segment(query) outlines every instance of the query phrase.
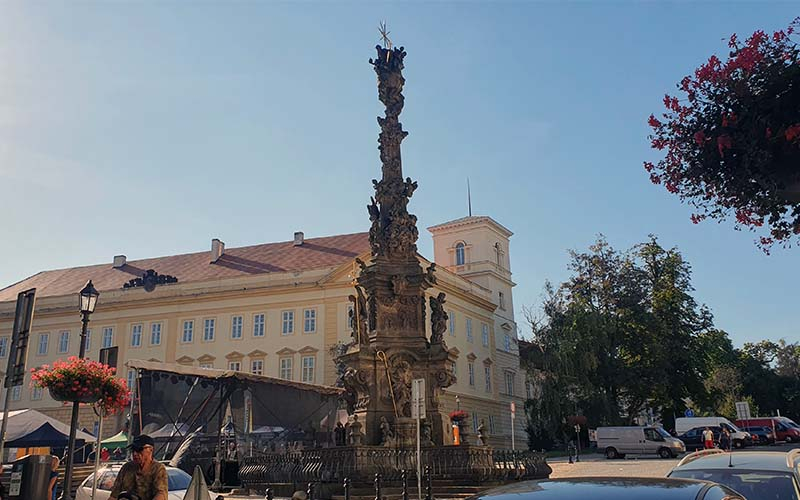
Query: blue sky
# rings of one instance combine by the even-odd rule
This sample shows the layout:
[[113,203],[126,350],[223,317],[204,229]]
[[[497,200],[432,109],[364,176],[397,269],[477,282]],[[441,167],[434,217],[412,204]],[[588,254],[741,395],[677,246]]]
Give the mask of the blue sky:
[[[690,209],[648,181],[641,161],[656,158],[648,148],[646,117],[661,110],[661,97],[713,52],[724,53],[726,36],[785,27],[799,12],[790,3],[512,2],[411,3],[365,2],[263,2],[4,2],[0,19],[0,210],[5,214],[0,252],[0,285],[4,286],[41,270],[105,262],[121,252],[132,259],[203,250],[218,236],[229,246],[288,240],[296,229],[311,237],[367,230],[371,179],[379,175],[376,116],[382,112],[369,59],[378,40],[377,24],[386,19],[395,44],[406,46],[406,108],[400,119],[410,134],[403,145],[404,170],[421,184],[410,205],[422,228],[466,215],[466,177],[472,182],[473,213],[491,216],[514,231],[511,253],[516,308],[539,304],[545,279],[558,283],[567,277],[568,249],[584,249],[602,232],[612,245],[622,250],[656,233],[664,246],[677,246],[693,266],[697,300],[711,307],[718,327],[728,330],[736,344],[764,338],[800,340],[795,318],[800,249],[777,250],[767,257],[753,243],[755,235],[711,222],[695,226],[689,221]],[[431,257],[431,239],[423,228],[419,249]]]

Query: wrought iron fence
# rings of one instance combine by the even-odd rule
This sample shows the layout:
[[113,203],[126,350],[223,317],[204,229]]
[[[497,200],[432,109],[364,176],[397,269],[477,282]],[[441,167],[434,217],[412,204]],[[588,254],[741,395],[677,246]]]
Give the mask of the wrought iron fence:
[[[417,463],[415,450],[369,447],[345,447],[266,454],[243,458],[240,463],[239,476],[243,487],[263,492],[271,485],[282,483],[301,485],[309,483],[331,483],[342,485],[345,479],[362,484],[379,474],[382,481],[393,483],[405,481],[416,482]],[[427,471],[429,480],[456,479],[474,484],[485,482],[530,479],[548,477],[550,470],[542,453],[527,451],[493,450],[487,447],[451,447],[422,449],[422,467]]]

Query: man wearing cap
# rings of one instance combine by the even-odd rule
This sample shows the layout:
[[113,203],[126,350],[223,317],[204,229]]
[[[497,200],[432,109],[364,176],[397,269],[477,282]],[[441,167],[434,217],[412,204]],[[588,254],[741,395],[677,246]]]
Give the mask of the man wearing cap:
[[136,494],[142,500],[168,500],[168,481],[166,467],[153,459],[154,441],[150,436],[143,434],[135,437],[129,447],[132,451],[132,461],[125,463],[119,471],[110,494],[109,500],[117,500],[123,492]]

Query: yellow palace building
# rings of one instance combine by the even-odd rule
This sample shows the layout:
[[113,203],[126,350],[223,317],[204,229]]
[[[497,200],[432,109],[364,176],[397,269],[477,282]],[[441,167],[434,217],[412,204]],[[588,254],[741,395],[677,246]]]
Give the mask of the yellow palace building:
[[[108,263],[42,272],[0,290],[0,367],[5,368],[8,359],[17,293],[36,287],[36,307],[28,348],[27,369],[78,354],[80,327],[76,296],[89,278],[102,295],[89,324],[86,357],[96,360],[101,347],[119,346],[119,375],[132,380],[135,372],[124,365],[127,360],[138,359],[205,368],[237,370],[290,380],[331,386],[337,382],[332,353],[338,344],[351,342],[350,315],[351,276],[356,257],[367,262],[371,257],[368,232],[306,239],[299,231],[290,241],[227,249],[219,239],[212,240],[209,251],[131,261],[121,254]],[[470,216],[428,228],[433,238],[437,285],[426,292],[431,296],[445,291],[450,322],[444,341],[458,355],[454,370],[458,381],[446,390],[447,412],[459,407],[471,415],[474,430],[483,419],[492,445],[511,448],[510,402],[515,402],[518,410],[515,435],[517,448],[526,448],[527,435],[524,430],[524,377],[521,373],[513,308],[509,242],[512,233],[488,216]],[[12,388],[10,409],[32,408],[69,423],[70,409],[51,399],[46,391],[31,387],[28,373],[24,385]],[[97,419],[89,407],[81,410],[81,427],[96,429]],[[103,437],[116,433],[122,424],[121,417],[104,425]],[[423,267],[431,262],[421,257]]]

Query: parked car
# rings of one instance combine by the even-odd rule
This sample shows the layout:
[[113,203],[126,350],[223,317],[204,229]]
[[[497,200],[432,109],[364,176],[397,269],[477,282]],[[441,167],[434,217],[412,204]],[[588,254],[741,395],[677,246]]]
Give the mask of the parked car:
[[745,451],[733,453],[727,453],[720,450],[704,450],[685,456],[668,475],[668,477],[711,481],[727,486],[750,500],[798,500],[800,489],[800,448],[787,453],[767,451]]
[[739,427],[744,431],[748,432],[753,438],[753,443],[761,445],[774,444],[776,440],[775,434],[769,426],[749,426],[747,427]]
[[763,426],[768,427],[774,431],[776,441],[784,441],[788,443],[795,442],[800,442],[800,427],[791,420],[785,417],[759,417],[751,419],[737,421],[737,425],[754,426]]
[[[183,470],[167,466],[168,486],[169,493],[168,500],[183,500],[192,477]],[[95,500],[106,500],[110,497],[110,493],[116,478],[123,464],[118,463],[103,466],[98,471],[97,476],[99,480],[95,497]],[[90,474],[80,485],[76,491],[75,500],[91,500],[92,496],[92,482],[95,474]],[[209,500],[214,500],[215,497],[209,494]]]
[[599,450],[603,450],[608,459],[623,458],[628,454],[645,455],[649,454],[661,456],[663,458],[673,458],[687,451],[683,443],[659,427],[597,427],[597,446]]
[[[697,427],[690,430],[678,436],[678,437],[685,445],[686,450],[691,450],[693,451],[703,449],[705,445],[702,434],[706,427]],[[714,441],[715,445],[718,444],[722,432],[721,427],[715,426],[708,426],[709,430],[711,430],[714,436]]]
[[680,417],[676,419],[676,433],[679,435],[687,433],[690,430],[701,427],[718,427],[727,429],[729,431],[733,448],[742,448],[752,444],[752,439],[749,434],[741,430],[729,420],[724,417],[712,416],[714,417]]
[[673,479],[647,478],[572,478],[553,480],[531,481],[515,483],[488,490],[473,497],[469,500],[535,500],[639,500],[644,499],[673,500],[743,500],[745,499],[727,487],[710,482]]

